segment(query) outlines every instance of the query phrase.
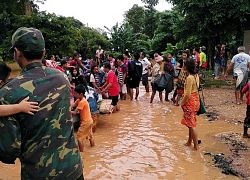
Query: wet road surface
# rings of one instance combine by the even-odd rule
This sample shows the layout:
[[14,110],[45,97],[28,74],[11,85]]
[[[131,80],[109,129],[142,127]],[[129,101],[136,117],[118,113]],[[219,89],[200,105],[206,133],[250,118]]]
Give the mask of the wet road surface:
[[[221,173],[221,170],[214,167],[211,157],[202,155],[206,152],[221,153],[228,154],[226,146],[215,141],[214,135],[224,132],[241,132],[241,126],[232,125],[217,121],[213,122],[209,122],[202,116],[198,117],[198,128],[197,126],[198,138],[202,141],[199,151],[193,151],[191,148],[183,146],[188,137],[188,129],[180,123],[182,115],[182,111],[180,107],[175,107],[169,102],[160,103],[157,93],[153,104],[149,103],[150,94],[145,94],[142,89],[141,95],[138,101],[120,101],[121,111],[117,113],[109,115],[100,115],[97,128],[94,136],[96,147],[90,147],[89,142],[85,141],[85,152],[81,154],[83,158],[85,179],[99,179],[104,180],[108,179],[121,180],[148,180],[169,179],[184,180],[188,179],[207,180],[218,180],[222,179],[233,180],[239,178],[232,176],[228,176]],[[17,160],[17,165],[8,165],[0,164],[0,179],[9,180],[15,180],[20,179],[20,164]]]

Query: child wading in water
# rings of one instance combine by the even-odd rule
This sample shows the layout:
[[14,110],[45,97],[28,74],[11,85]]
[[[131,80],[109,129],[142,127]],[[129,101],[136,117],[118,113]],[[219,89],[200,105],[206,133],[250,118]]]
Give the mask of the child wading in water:
[[250,135],[248,133],[248,128],[250,128],[250,80],[244,87],[242,90],[242,93],[247,93],[247,98],[246,102],[247,106],[246,115],[244,122],[244,129],[243,138],[250,138]]
[[[29,97],[24,98],[19,104],[14,104],[8,105],[2,104],[4,103],[0,101],[0,115],[1,117],[8,116],[23,112],[31,115],[34,115],[33,112],[37,112],[39,108],[37,102],[28,102],[29,98]],[[7,66],[4,62],[0,62],[0,88],[2,88],[4,84],[8,82],[9,76],[10,76],[11,68]]]
[[93,125],[93,120],[91,116],[89,104],[88,103],[84,96],[84,95],[86,91],[84,86],[80,84],[81,85],[76,86],[75,90],[75,94],[77,99],[74,104],[71,105],[71,109],[75,107],[76,107],[75,111],[71,111],[72,114],[75,115],[79,112],[80,114],[80,126],[79,128],[76,136],[78,141],[78,145],[81,153],[82,152],[84,151],[84,145],[83,141],[87,138],[90,142],[91,147],[93,147],[95,144],[93,138],[93,133],[92,129]]
[[184,85],[184,96],[182,100],[181,105],[182,108],[184,113],[183,116],[181,123],[189,128],[189,137],[187,143],[184,145],[188,146],[191,146],[192,142],[194,143],[194,149],[198,151],[198,142],[196,129],[196,114],[200,107],[199,95],[198,94],[199,81],[199,77],[195,72],[195,61],[191,59],[187,59],[185,63],[184,64],[184,68],[183,70],[187,72],[188,76]]

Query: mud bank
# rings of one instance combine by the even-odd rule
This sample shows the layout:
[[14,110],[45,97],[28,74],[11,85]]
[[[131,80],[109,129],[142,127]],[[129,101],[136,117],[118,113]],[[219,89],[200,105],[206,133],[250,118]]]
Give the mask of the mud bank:
[[246,105],[244,102],[240,105],[235,105],[234,91],[234,87],[222,87],[218,88],[207,89],[203,92],[205,92],[207,110],[206,119],[208,121],[223,121],[235,127],[242,129],[242,132],[231,132],[221,133],[214,136],[217,141],[226,145],[227,149],[230,153],[226,155],[223,153],[223,149],[220,154],[213,154],[213,152],[209,152],[205,155],[210,155],[212,158],[216,167],[222,169],[222,172],[226,174],[230,174],[238,177],[242,179],[250,179],[250,151],[249,153],[250,145],[250,139],[246,139],[242,138],[243,133],[243,122],[245,117]]

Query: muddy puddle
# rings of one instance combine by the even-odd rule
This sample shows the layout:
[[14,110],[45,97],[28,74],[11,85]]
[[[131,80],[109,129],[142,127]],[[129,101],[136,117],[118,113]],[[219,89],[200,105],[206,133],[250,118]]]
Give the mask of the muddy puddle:
[[[139,101],[120,101],[121,109],[119,113],[108,115],[101,115],[99,118],[97,129],[94,135],[96,146],[92,148],[86,140],[85,145],[85,152],[81,154],[84,164],[84,173],[85,179],[118,180],[146,180],[150,179],[155,180],[166,180],[170,179],[183,180],[195,179],[200,180],[232,180],[239,179],[238,177],[222,174],[220,169],[215,167],[211,157],[203,155],[208,151],[216,154],[220,153],[229,154],[226,145],[217,141],[215,137],[216,134],[228,132],[241,132],[242,126],[233,125],[218,121],[208,122],[204,116],[198,117],[198,125],[197,130],[199,139],[201,140],[200,149],[196,152],[189,148],[183,145],[186,141],[188,137],[188,129],[180,123],[182,112],[180,107],[175,107],[169,102],[159,103],[158,93],[152,105],[149,102],[150,95],[144,93],[143,87]],[[17,161],[16,165],[5,165],[0,163],[0,179],[7,180],[16,180],[20,179],[20,163]]]

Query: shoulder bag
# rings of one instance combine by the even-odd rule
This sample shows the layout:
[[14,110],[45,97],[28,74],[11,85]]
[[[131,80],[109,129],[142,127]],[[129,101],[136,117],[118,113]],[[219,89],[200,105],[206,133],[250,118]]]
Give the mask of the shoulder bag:
[[197,84],[196,77],[194,76],[196,84],[197,90],[199,96],[200,106],[199,110],[197,111],[197,115],[204,114],[206,113],[206,109],[204,103],[201,99],[199,91],[199,88]]

